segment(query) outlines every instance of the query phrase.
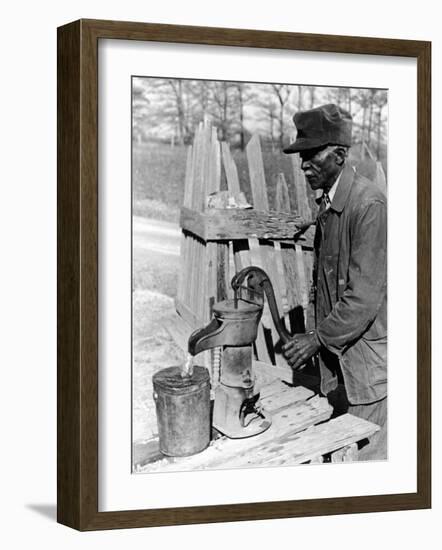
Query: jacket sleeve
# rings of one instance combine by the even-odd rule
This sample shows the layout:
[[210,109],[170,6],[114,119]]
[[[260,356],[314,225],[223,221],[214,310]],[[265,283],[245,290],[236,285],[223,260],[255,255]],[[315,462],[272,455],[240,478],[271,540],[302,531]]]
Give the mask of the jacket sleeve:
[[336,303],[330,313],[317,327],[317,335],[322,345],[333,353],[339,355],[365,332],[375,318],[385,296],[387,280],[387,210],[386,203],[378,199],[374,199],[359,206],[350,223],[350,256],[346,287],[341,297]]

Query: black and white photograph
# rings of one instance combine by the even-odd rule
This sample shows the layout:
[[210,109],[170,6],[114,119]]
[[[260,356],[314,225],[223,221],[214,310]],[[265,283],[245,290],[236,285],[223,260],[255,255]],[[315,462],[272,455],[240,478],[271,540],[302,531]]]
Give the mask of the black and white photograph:
[[310,84],[201,80],[140,75],[132,77],[132,474],[286,466],[388,460],[387,369],[387,253],[388,89],[315,86]]
[[437,244],[442,230],[442,171],[438,152],[442,147],[442,37],[436,2],[396,4],[375,0],[361,7],[350,0],[305,2],[230,0],[217,4],[198,0],[158,2],[81,0],[55,3],[25,1],[4,3],[2,114],[2,347],[2,547],[6,549],[85,550],[157,549],[234,550],[246,545],[255,550],[291,545],[312,550],[340,550],[347,544],[362,550],[432,550],[440,536],[442,517],[442,402],[436,389],[442,386],[442,323],[441,246]]

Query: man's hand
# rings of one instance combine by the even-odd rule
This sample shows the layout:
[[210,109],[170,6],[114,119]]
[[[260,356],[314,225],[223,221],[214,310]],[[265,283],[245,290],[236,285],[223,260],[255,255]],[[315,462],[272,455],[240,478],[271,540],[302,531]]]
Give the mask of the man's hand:
[[306,334],[295,334],[289,342],[282,347],[283,354],[292,368],[297,369],[304,364],[320,349],[321,345],[314,330]]

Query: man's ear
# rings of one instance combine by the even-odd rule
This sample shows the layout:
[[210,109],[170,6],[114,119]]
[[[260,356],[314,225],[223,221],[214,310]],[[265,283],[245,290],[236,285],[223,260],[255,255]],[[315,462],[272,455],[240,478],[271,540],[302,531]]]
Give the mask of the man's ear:
[[336,147],[334,151],[336,158],[336,162],[339,166],[343,165],[345,161],[347,156],[347,152],[345,148],[341,147]]

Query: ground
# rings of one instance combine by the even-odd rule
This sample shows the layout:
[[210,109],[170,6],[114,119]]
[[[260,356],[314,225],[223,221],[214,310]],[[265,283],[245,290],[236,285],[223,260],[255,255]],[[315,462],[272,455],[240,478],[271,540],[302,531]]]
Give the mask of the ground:
[[179,252],[180,232],[177,224],[158,220],[147,219],[135,216],[133,222],[133,443],[139,442],[149,438],[156,432],[156,417],[152,392],[152,376],[159,370],[167,366],[178,365],[185,359],[184,354],[174,342],[167,329],[168,323],[175,313],[174,300],[179,262]]

